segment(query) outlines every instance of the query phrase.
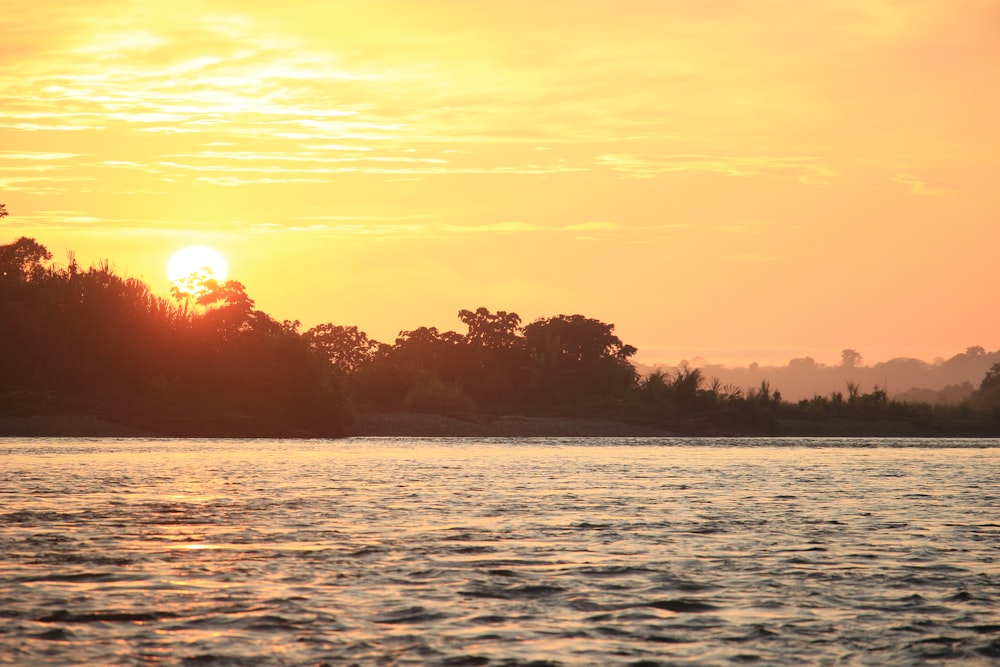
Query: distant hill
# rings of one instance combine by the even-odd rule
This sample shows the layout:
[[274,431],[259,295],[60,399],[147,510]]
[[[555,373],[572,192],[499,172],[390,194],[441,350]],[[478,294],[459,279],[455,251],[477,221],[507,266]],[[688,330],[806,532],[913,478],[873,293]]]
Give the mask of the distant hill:
[[[760,366],[755,364],[737,368],[709,364],[700,367],[707,380],[716,378],[724,385],[732,385],[739,388],[757,387],[764,380],[781,392],[783,400],[794,401],[846,391],[848,383],[860,386],[863,391],[870,391],[876,386],[886,391],[890,398],[901,401],[954,405],[965,399],[978,387],[989,368],[1000,361],[1000,350],[988,353],[983,347],[972,347],[948,359],[929,363],[913,358],[896,358],[871,365],[823,365],[809,357],[793,359],[785,366]],[[636,369],[643,375],[658,369],[667,372],[676,371],[676,367],[661,365],[650,366],[638,364]],[[845,355],[845,361],[857,361],[861,357],[857,353]]]

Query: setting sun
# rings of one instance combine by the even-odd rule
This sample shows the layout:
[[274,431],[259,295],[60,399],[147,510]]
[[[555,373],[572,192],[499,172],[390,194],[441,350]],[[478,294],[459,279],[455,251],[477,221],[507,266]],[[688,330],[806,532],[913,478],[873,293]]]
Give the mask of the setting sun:
[[240,256],[238,278],[261,310],[308,327],[335,320],[384,341],[421,324],[447,330],[461,308],[515,309],[526,322],[558,312],[582,313],[612,323],[648,366],[697,360],[739,368],[805,358],[836,365],[844,348],[857,349],[868,360],[946,358],[973,345],[996,346],[995,282],[970,274],[970,267],[991,267],[1000,233],[1000,132],[998,6],[996,0],[708,2],[464,3],[342,0],[338,3],[188,0],[168,6],[155,3],[50,3],[3,1],[0,88],[0,202],[6,205],[3,243],[28,236],[85,266],[110,256],[161,294],[177,286],[164,278],[165,253],[194,242]]
[[1000,0],[419,0],[81,0],[0,0],[0,656],[0,666],[121,663],[594,665],[725,664],[1000,664],[1000,516],[996,480],[1000,464],[1000,124]]
[[167,275],[172,284],[184,280],[203,272],[207,278],[221,282],[225,280],[228,269],[227,263],[222,255],[217,251],[209,247],[196,245],[183,248],[175,252],[171,257],[167,265]]

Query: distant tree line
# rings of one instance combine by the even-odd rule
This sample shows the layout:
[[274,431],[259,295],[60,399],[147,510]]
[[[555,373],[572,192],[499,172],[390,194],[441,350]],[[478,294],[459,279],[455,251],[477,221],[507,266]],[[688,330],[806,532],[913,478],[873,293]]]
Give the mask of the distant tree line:
[[670,372],[658,369],[641,376],[629,360],[637,350],[614,335],[614,326],[579,315],[542,318],[523,326],[517,313],[480,309],[459,311],[458,318],[466,327],[466,333],[424,327],[400,333],[392,345],[372,340],[355,326],[319,325],[304,334],[312,347],[337,368],[360,409],[431,412],[456,416],[513,412],[527,415],[596,416],[665,427],[692,433],[779,433],[782,421],[821,422],[835,419],[868,422],[883,420],[913,422],[923,427],[938,425],[945,429],[956,420],[979,419],[981,430],[995,430],[1000,424],[1000,364],[995,365],[980,388],[956,406],[894,400],[878,384],[865,392],[859,382],[847,381],[843,390],[790,403],[766,380],[747,388],[708,377],[699,369],[683,366]]
[[[932,364],[915,358],[900,357],[865,365],[860,353],[852,349],[842,350],[840,364],[826,365],[808,357],[793,359],[783,366],[765,366],[756,364],[740,367],[701,364],[700,368],[706,376],[719,378],[723,383],[741,386],[754,386],[765,380],[780,387],[786,399],[797,401],[817,395],[828,396],[837,391],[844,391],[848,382],[869,388],[877,385],[887,392],[889,398],[901,402],[938,404],[956,406],[971,398],[983,376],[993,364],[1000,363],[1000,351],[989,352],[979,346],[973,346],[947,359],[937,359]],[[667,372],[674,372],[673,367],[658,367]],[[642,369],[645,375],[655,368]]]
[[977,388],[956,407],[894,401],[877,385],[865,394],[855,381],[825,396],[789,402],[764,379],[750,388],[706,376],[702,370],[685,366],[640,375],[631,361],[637,350],[614,334],[614,325],[580,315],[556,315],[524,324],[517,313],[479,308],[457,312],[465,333],[426,327],[401,332],[392,343],[378,342],[353,325],[320,324],[303,332],[298,321],[278,321],[259,310],[238,281],[217,282],[205,276],[174,288],[172,301],[157,296],[141,281],[116,275],[107,262],[83,270],[73,260],[67,268],[50,267],[51,252],[31,238],[22,238],[0,249],[0,414],[81,411],[171,435],[337,435],[349,432],[356,410],[429,412],[460,417],[507,414],[600,417],[667,427],[690,433],[778,433],[782,420],[906,420],[985,419],[1000,423],[1000,363],[994,364]]

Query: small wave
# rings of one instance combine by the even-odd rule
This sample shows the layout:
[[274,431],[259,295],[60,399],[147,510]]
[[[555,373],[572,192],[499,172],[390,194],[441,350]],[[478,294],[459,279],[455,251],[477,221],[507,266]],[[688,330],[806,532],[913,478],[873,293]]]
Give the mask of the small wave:
[[618,577],[636,575],[646,575],[654,571],[651,568],[639,565],[608,565],[604,566],[586,566],[578,568],[576,571],[587,576],[598,577]]
[[36,620],[45,623],[82,623],[121,622],[126,623],[147,622],[176,617],[175,614],[164,612],[159,613],[147,612],[101,611],[86,613],[73,613],[65,609],[61,609]]
[[432,612],[421,606],[413,606],[390,611],[381,614],[372,619],[374,622],[382,624],[414,624],[425,623],[439,620],[446,617],[446,614],[438,612]]
[[443,659],[440,664],[444,667],[481,667],[490,663],[490,659],[483,656],[471,655],[464,655],[460,656],[455,656]]
[[101,583],[134,581],[140,578],[133,574],[128,574],[113,572],[81,572],[69,573],[51,572],[46,574],[36,575],[31,575],[15,578],[14,581],[29,583],[55,582],[76,583]]
[[52,511],[42,511],[21,510],[0,515],[0,523],[21,524],[35,525],[62,522],[75,522],[80,518],[79,515]]
[[668,611],[680,613],[701,613],[719,610],[717,606],[697,600],[687,599],[675,599],[671,600],[661,600],[650,602],[640,606],[647,606]]
[[72,641],[76,636],[70,631],[63,628],[55,628],[28,636],[38,639],[50,641]]
[[367,545],[348,554],[351,557],[362,557],[387,553],[391,550],[387,547],[376,545]]
[[920,660],[948,660],[966,657],[966,651],[958,647],[963,641],[956,637],[936,636],[921,639],[911,643],[908,647],[914,656]]
[[686,593],[697,593],[709,591],[719,588],[714,584],[698,582],[686,579],[681,579],[671,576],[662,576],[657,579],[656,591],[665,592],[679,591]]
[[1000,638],[995,640],[984,646],[975,648],[975,652],[981,655],[992,658],[1000,658]]
[[498,586],[484,585],[463,590],[459,593],[467,597],[509,599],[530,599],[546,597],[566,592],[564,588],[554,585],[536,584],[534,585],[512,586]]
[[484,615],[482,616],[477,616],[472,618],[467,621],[471,624],[481,624],[486,625],[507,623],[510,619],[506,616],[494,615]]
[[502,568],[495,568],[487,570],[487,574],[495,576],[510,577],[517,577],[521,575],[513,570]]
[[494,553],[498,551],[498,549],[494,547],[483,545],[466,545],[464,546],[459,546],[455,547],[450,550],[451,553],[466,555],[467,554],[475,554]]
[[671,449],[639,442],[628,453],[603,443],[546,445],[470,442],[248,442],[150,445],[104,444],[98,457],[75,450],[68,466],[44,462],[45,476],[0,473],[0,664],[178,664],[202,667],[396,665],[519,667],[563,664],[647,667],[686,664],[1000,664],[1000,590],[994,571],[1000,504],[994,481],[998,452],[856,450],[848,444],[808,447],[763,439],[736,451],[703,439]]
[[245,626],[247,630],[262,631],[278,631],[294,629],[299,626],[299,623],[279,615],[270,614],[266,614],[245,620]]
[[[974,632],[982,634],[987,634],[1000,633],[1000,624],[983,624],[979,625],[975,625],[968,628]],[[1000,641],[999,637],[997,641]]]

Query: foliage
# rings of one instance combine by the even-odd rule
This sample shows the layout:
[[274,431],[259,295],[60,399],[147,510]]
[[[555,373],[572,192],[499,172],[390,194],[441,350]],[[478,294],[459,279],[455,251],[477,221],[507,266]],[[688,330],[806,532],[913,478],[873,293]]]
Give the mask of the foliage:
[[402,401],[402,407],[407,410],[425,412],[455,416],[466,416],[475,412],[475,404],[460,387],[446,383],[433,376],[427,376],[416,382]]
[[7,395],[56,396],[108,412],[107,416],[136,423],[164,433],[213,434],[211,423],[225,423],[220,434],[230,434],[234,428],[257,434],[320,433],[330,435],[346,432],[352,413],[342,384],[325,360],[314,353],[294,322],[279,323],[256,309],[241,283],[210,283],[192,311],[156,296],[139,280],[117,276],[106,263],[81,271],[74,264],[65,270],[45,269],[41,263],[51,257],[47,250],[28,238],[0,248],[7,270],[0,291],[0,368],[4,369],[0,389]]
[[0,246],[0,280],[18,282],[38,280],[45,274],[44,262],[51,260],[52,255],[45,247],[37,243],[33,238],[21,237],[12,244]]
[[578,315],[559,315],[555,317],[539,319],[523,328],[524,344],[530,363],[531,377],[526,390],[534,401],[544,403],[568,403],[622,395],[633,387],[637,379],[635,369],[627,360],[638,351],[633,346],[624,344],[613,332],[615,325]]
[[[849,379],[844,390],[788,404],[766,378],[744,389],[684,365],[670,373],[658,369],[641,377],[630,361],[637,351],[614,334],[614,325],[577,314],[540,318],[522,327],[518,313],[484,308],[457,311],[466,333],[422,327],[400,333],[392,344],[379,343],[355,326],[320,324],[301,334],[299,321],[279,322],[257,309],[241,282],[218,282],[203,274],[173,288],[174,303],[153,295],[143,282],[114,274],[107,262],[82,271],[73,261],[67,269],[49,268],[50,252],[30,237],[0,246],[0,410],[11,410],[11,396],[35,396],[47,411],[69,397],[156,431],[171,434],[341,434],[350,426],[354,404],[381,410],[410,410],[455,415],[518,413],[617,418],[692,433],[778,433],[780,419],[815,421],[837,419],[859,421],[908,420],[926,425],[993,411],[1000,419],[1000,363],[995,363],[966,402],[949,409],[891,400],[883,386],[865,392],[860,381]],[[844,349],[842,368],[859,371],[860,353]],[[982,349],[971,348],[963,358],[969,363],[991,359]],[[817,367],[808,358],[799,365]]]
[[565,410],[574,406],[612,401],[630,391],[636,380],[635,370],[627,360],[636,350],[614,337],[612,325],[578,315],[542,319],[522,328],[517,313],[480,308],[458,311],[458,319],[467,326],[466,334],[429,327],[400,332],[393,345],[380,345],[373,351],[359,332],[351,337],[362,342],[364,363],[346,370],[360,404],[387,409],[411,408],[416,397],[428,393],[441,394],[441,386],[457,392],[488,412]]
[[985,375],[981,383],[979,390],[982,391],[989,391],[1000,386],[1000,363],[996,363],[990,368]]
[[378,341],[372,340],[356,326],[339,326],[327,323],[315,326],[305,333],[305,339],[311,348],[343,374],[348,375],[356,372],[372,360],[380,345]]
[[988,411],[1000,418],[1000,363],[994,363],[986,373],[983,378],[978,389],[974,391],[969,400],[969,405],[977,410]]
[[860,367],[862,363],[862,355],[854,349],[844,349],[841,353],[841,366],[844,368],[851,369]]
[[515,313],[508,313],[504,311],[498,311],[494,314],[484,307],[479,307],[475,312],[467,310],[460,310],[458,314],[459,319],[469,328],[464,340],[471,346],[492,350],[503,349],[516,349],[522,346],[523,340],[519,337],[521,317]]

